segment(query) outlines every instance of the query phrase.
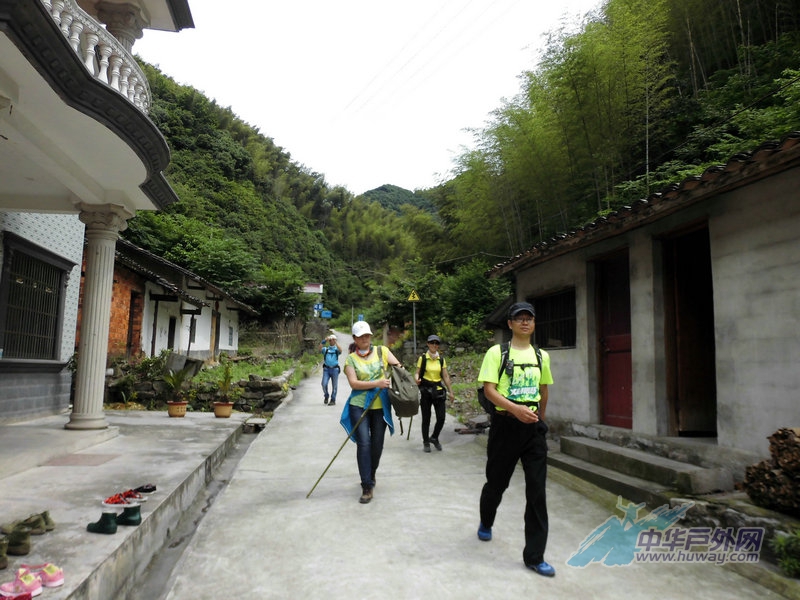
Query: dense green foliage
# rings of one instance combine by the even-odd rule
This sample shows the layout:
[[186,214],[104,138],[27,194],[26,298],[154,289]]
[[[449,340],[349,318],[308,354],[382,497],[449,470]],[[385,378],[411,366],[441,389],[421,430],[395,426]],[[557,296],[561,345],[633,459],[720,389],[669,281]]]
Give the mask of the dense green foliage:
[[387,184],[356,198],[344,188],[327,186],[324,177],[294,163],[289,154],[267,137],[191,87],[180,86],[154,68],[144,64],[154,96],[151,114],[172,148],[172,163],[167,174],[181,200],[163,213],[143,213],[133,219],[125,235],[130,240],[209,279],[260,310],[265,322],[306,316],[313,300],[299,291],[305,282],[323,282],[325,307],[339,317],[360,313],[376,325],[410,323],[413,314],[408,294],[415,289],[421,298],[414,311],[420,330],[444,332],[465,339],[480,334],[480,321],[512,290],[509,282],[485,280],[485,269],[555,235],[571,229],[741,152],[800,128],[800,7],[791,0],[608,0],[584,22],[552,32],[540,63],[523,75],[520,93],[495,110],[483,131],[475,131],[475,146],[458,157],[454,179],[432,189],[412,192]]

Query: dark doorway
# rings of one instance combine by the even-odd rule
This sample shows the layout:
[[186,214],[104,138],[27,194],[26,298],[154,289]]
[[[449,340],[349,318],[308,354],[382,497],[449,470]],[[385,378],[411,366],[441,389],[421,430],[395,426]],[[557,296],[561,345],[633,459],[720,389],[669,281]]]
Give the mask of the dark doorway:
[[629,260],[627,252],[596,262],[597,284],[597,300],[599,335],[599,349],[600,387],[603,424],[631,429],[632,425],[632,371]]
[[716,437],[716,389],[713,290],[708,229],[704,227],[664,240],[665,327],[667,390],[670,413],[672,435]]
[[168,338],[167,345],[168,349],[173,350],[175,349],[175,342],[177,326],[177,317],[170,317],[168,327]]

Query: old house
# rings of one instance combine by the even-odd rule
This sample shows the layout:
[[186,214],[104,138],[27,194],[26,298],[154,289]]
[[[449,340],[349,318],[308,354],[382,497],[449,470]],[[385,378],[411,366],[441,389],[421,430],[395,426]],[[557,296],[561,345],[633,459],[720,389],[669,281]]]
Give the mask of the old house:
[[102,405],[116,242],[127,221],[140,210],[159,210],[178,199],[162,173],[170,161],[166,141],[148,115],[152,96],[145,76],[130,51],[145,29],[175,31],[194,26],[187,0],[139,0],[135,2],[112,0],[0,0],[0,230],[2,258],[0,281],[0,419],[9,420],[57,413],[69,407],[72,375],[68,365],[75,349],[82,253],[86,244],[85,280],[81,318],[81,336],[73,406],[67,429],[98,429],[107,427]]
[[749,456],[768,457],[768,436],[781,427],[800,426],[800,369],[800,234],[800,133],[796,132],[735,157],[723,164],[557,238],[543,242],[491,270],[491,276],[510,275],[515,282],[517,300],[530,300],[536,307],[536,341],[551,353],[555,378],[547,417],[563,431],[586,431],[597,425],[660,439],[692,439],[715,447],[721,453],[741,451]]
[[[111,309],[108,351],[109,361],[139,355],[154,356],[167,349],[181,355],[205,361],[223,354],[235,355],[238,349],[239,329],[239,315],[245,313],[255,317],[257,311],[232,297],[220,288],[188,270],[153,254],[127,241],[121,239],[117,241]],[[80,338],[80,319],[78,334]]]

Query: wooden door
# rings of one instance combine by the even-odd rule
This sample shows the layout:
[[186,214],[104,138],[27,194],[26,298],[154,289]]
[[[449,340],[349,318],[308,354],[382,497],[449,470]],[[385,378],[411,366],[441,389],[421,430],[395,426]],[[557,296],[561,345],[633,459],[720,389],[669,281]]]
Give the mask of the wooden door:
[[599,350],[600,386],[602,409],[602,422],[607,425],[628,428],[632,428],[632,373],[629,262],[627,252],[596,263],[597,279],[597,299],[599,334]]

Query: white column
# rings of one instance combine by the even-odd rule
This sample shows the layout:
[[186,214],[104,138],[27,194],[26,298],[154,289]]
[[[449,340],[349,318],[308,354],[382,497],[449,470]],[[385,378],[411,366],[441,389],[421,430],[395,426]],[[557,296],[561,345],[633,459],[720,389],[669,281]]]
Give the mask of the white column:
[[134,215],[121,206],[80,204],[80,219],[86,226],[86,270],[84,283],[74,403],[69,422],[65,425],[65,429],[103,429],[108,427],[103,408],[112,291],[116,242],[120,232],[126,228],[126,221]]

